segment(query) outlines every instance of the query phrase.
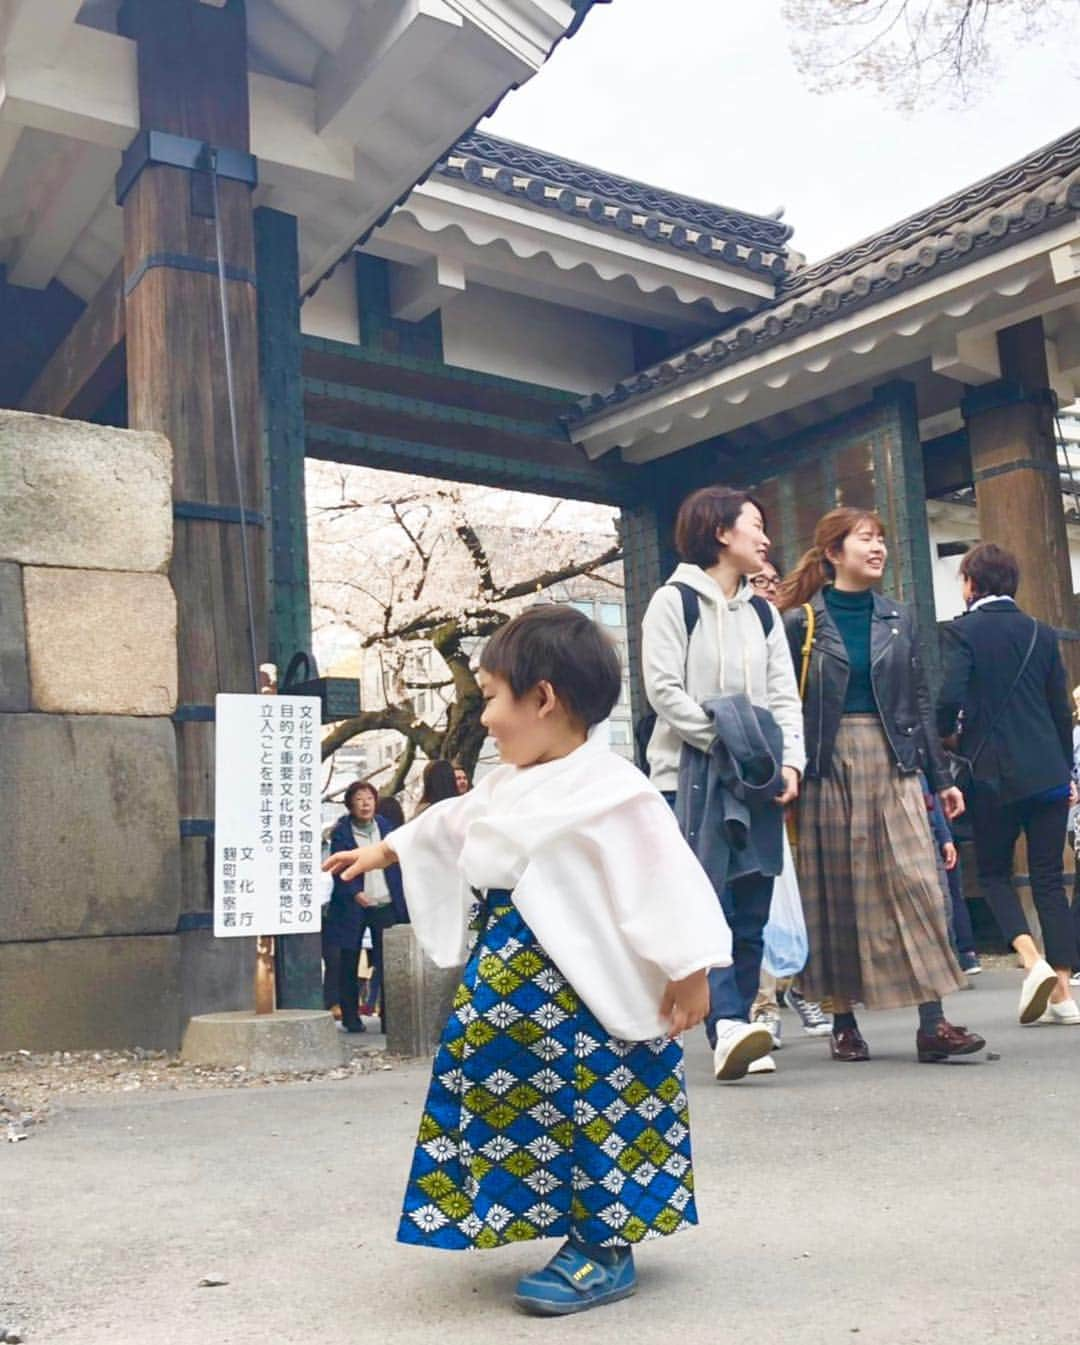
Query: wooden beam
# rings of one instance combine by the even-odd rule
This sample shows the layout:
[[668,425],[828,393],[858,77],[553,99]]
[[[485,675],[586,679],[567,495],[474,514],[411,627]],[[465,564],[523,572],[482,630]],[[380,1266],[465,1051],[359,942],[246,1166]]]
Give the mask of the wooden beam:
[[324,0],[319,4],[312,4],[310,0],[274,0],[275,6],[306,32],[326,51],[336,51],[345,39],[352,13],[350,0]]
[[11,283],[30,288],[43,288],[50,282],[83,232],[97,214],[107,193],[111,193],[113,178],[120,165],[120,154],[115,150],[85,143],[71,145],[69,160],[65,171],[24,232],[21,243],[9,268]]
[[[52,62],[33,52],[8,65],[0,90],[0,118],[4,123],[43,130],[118,149],[126,148],[140,127],[136,45],[132,39],[75,24]],[[262,182],[339,188],[355,179],[354,146],[342,140],[318,135],[315,128],[315,91],[268,75],[251,74],[247,77],[251,106],[251,151],[259,157]]]
[[407,356],[395,355],[365,347],[309,336],[304,338],[303,371],[305,378],[365,389],[512,419],[553,424],[561,415],[569,413],[579,400],[575,394],[494,375]]
[[305,423],[306,456],[326,461],[353,464],[386,470],[597,503],[622,504],[634,498],[641,481],[632,474],[585,461],[578,466],[539,461],[508,452],[505,442],[497,452],[488,453],[355,430]]
[[416,266],[398,266],[391,272],[390,287],[390,315],[399,320],[419,322],[442,307],[446,302],[464,291],[467,283],[464,267],[457,261],[437,255]]
[[40,373],[22,401],[23,410],[58,416],[78,418],[90,415],[123,380],[125,370],[123,348],[125,329],[122,265],[118,265],[104,283]]
[[0,184],[18,146],[22,128],[16,125],[5,123],[0,123]]
[[443,0],[406,0],[399,4],[357,8],[341,48],[321,62],[317,82],[317,115],[319,132],[341,136],[362,144],[367,128],[378,120],[403,81],[414,79],[417,71],[436,61],[463,28],[464,19]]
[[7,24],[0,23],[0,43],[10,58],[32,52],[50,59],[59,50],[74,24],[83,0],[11,0],[7,0]]

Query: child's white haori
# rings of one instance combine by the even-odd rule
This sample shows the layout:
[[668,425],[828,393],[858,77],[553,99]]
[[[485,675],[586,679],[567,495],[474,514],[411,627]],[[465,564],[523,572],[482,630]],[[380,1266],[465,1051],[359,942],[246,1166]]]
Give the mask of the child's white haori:
[[664,1035],[669,1028],[658,1012],[667,981],[731,962],[731,934],[710,881],[687,845],[665,800],[634,766],[611,751],[594,729],[585,744],[564,758],[527,768],[499,766],[465,796],[441,802],[385,839],[400,860],[407,903],[419,944],[438,965],[451,966],[465,962],[472,890],[505,889],[551,959],[611,1035],[627,1041],[645,1041]]

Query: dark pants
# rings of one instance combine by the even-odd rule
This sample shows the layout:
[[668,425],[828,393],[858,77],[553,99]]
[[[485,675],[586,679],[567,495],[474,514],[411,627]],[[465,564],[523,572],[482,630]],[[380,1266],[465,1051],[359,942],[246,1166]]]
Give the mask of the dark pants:
[[983,893],[1008,943],[1031,932],[1012,881],[1014,848],[1021,831],[1026,835],[1032,894],[1041,925],[1047,961],[1056,968],[1071,968],[1076,959],[1076,937],[1064,891],[1063,862],[1068,810],[1068,800],[1026,801],[1003,805],[991,794],[977,789],[972,792],[970,807],[978,873]]
[[959,860],[953,869],[947,872],[948,888],[952,913],[952,929],[957,951],[962,954],[973,954],[976,950],[974,934],[969,911],[963,893],[961,870]]
[[[327,941],[324,934],[322,953],[325,966],[323,986],[324,1006],[329,1009],[335,1004],[340,1004],[343,1024],[347,1030],[358,1030],[359,979],[357,973],[360,948],[343,948]],[[385,1013],[382,990],[382,926],[372,924],[371,928],[372,942],[371,956],[374,973],[378,978],[379,990],[379,1010],[382,1029],[386,1030]]]
[[357,974],[359,953],[359,948],[344,948],[328,942],[324,936],[322,948],[324,967],[323,994],[325,1007],[330,1010],[335,1004],[340,1005],[343,1025],[347,1028],[355,1028],[358,1022],[359,983]]
[[751,1009],[759,988],[763,948],[763,931],[768,919],[774,882],[774,878],[753,874],[736,880],[727,886],[720,899],[722,908],[732,932],[733,964],[726,968],[714,968],[708,972],[710,1005],[705,1025],[710,1044],[715,1045],[718,1020],[749,1021]]
[[1071,909],[1075,941],[1075,950],[1073,960],[1073,971],[1080,971],[1080,871],[1074,877],[1073,897]]
[[[763,949],[763,932],[768,919],[775,878],[752,873],[728,885],[720,897],[722,909],[732,933],[733,961],[730,967],[710,970],[708,974],[710,1005],[705,1024],[707,1038],[713,1047],[716,1043],[716,1024],[721,1019],[749,1022],[753,1004],[759,990]],[[670,808],[675,809],[676,797],[675,792],[661,791]]]

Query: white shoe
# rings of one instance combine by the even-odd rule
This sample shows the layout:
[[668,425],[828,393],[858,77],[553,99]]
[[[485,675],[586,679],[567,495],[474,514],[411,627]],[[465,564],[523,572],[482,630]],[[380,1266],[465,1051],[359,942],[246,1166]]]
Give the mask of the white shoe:
[[1019,1007],[1019,1020],[1021,1024],[1029,1024],[1039,1020],[1047,1006],[1050,996],[1058,982],[1057,973],[1045,960],[1040,958],[1026,974],[1022,986]]
[[772,1037],[767,1027],[761,1024],[750,1024],[735,1020],[720,1020],[716,1025],[717,1044],[714,1050],[714,1073],[717,1081],[731,1081],[744,1077],[753,1061],[769,1054],[772,1048]]
[[777,1068],[775,1060],[772,1054],[759,1057],[751,1062],[746,1072],[747,1075],[768,1074],[775,1073]]
[[782,1043],[782,1022],[778,1012],[771,1010],[763,1010],[756,1014],[753,1020],[755,1024],[766,1026],[771,1035],[773,1050],[780,1050]]
[[1072,998],[1056,1003],[1049,1003],[1038,1021],[1044,1023],[1062,1025],[1080,1025],[1080,1007]]
[[1070,985],[1080,987],[1080,971],[1077,971],[1070,977],[1069,982]]

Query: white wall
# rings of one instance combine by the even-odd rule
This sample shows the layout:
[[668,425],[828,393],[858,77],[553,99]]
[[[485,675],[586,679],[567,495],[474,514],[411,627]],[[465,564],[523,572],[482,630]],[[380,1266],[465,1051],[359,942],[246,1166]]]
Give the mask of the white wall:
[[442,310],[443,354],[448,364],[581,393],[603,390],[634,368],[630,326],[618,321],[471,283],[465,292],[453,298]]
[[[939,622],[950,619],[964,611],[958,578],[960,555],[940,557],[937,552],[938,542],[962,542],[969,546],[980,540],[975,507],[930,500],[927,505],[936,612]],[[1080,590],[1080,526],[1069,524],[1067,530],[1074,592]]]
[[356,344],[359,340],[359,331],[356,286],[355,266],[351,257],[336,269],[330,277],[321,284],[315,294],[303,302],[301,309],[301,329],[304,334]]

